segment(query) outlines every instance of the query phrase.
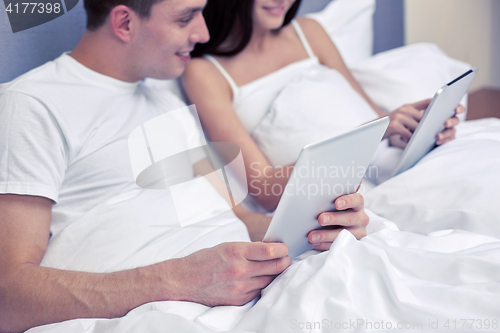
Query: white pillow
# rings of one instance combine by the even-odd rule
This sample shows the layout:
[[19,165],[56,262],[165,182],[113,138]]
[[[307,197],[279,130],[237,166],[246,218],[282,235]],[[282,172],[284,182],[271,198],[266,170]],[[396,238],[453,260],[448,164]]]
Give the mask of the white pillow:
[[301,149],[306,145],[344,132],[378,117],[367,103],[352,87],[349,83],[338,71],[330,69],[322,65],[318,65],[292,79],[283,89],[273,103],[270,109],[252,133],[252,137],[272,165],[277,166],[282,166],[294,163],[297,159]]
[[335,0],[326,6],[321,12],[305,15],[319,22],[334,42],[337,47],[347,66],[349,67],[371,56],[373,51],[373,16],[375,9],[375,0]]
[[493,118],[465,122],[458,127],[459,135],[457,139],[433,150],[412,168],[376,187],[364,195],[366,208],[396,223],[399,229],[423,234],[444,229],[460,229],[500,238],[500,197],[499,193],[500,183],[500,120]]
[[[432,97],[438,89],[450,81],[471,68],[468,64],[449,57],[435,44],[420,43],[406,46],[383,52],[360,62],[350,68],[352,74],[363,89],[379,108],[387,112],[392,111],[403,105]],[[466,107],[466,99],[462,102]]]

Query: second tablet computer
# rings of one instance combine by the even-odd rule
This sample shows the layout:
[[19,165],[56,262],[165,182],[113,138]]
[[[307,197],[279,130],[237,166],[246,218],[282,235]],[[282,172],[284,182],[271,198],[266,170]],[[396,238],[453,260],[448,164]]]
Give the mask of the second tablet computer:
[[355,193],[382,138],[389,124],[389,117],[385,117],[356,128],[338,136],[305,146],[302,150],[296,163],[263,241],[268,242],[282,242],[287,244],[289,248],[289,257],[294,258],[312,248],[306,237],[311,230],[321,228],[317,220],[320,213],[334,210],[333,201],[338,197],[348,194]]

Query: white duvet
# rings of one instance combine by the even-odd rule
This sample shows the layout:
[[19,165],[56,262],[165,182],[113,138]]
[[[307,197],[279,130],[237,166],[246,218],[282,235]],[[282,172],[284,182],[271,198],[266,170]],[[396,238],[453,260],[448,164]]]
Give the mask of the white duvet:
[[328,252],[316,254],[312,251],[304,255],[305,259],[297,261],[263,291],[261,298],[242,307],[220,307],[210,308],[197,304],[185,302],[159,302],[147,304],[132,311],[121,319],[81,319],[35,328],[28,332],[216,332],[222,331],[241,332],[285,332],[360,331],[382,331],[381,326],[391,331],[395,329],[430,331],[437,329],[449,331],[497,331],[500,314],[500,239],[456,229],[439,231],[424,235],[399,230],[395,224],[370,213],[371,220],[370,235],[358,241],[348,232],[343,231]]

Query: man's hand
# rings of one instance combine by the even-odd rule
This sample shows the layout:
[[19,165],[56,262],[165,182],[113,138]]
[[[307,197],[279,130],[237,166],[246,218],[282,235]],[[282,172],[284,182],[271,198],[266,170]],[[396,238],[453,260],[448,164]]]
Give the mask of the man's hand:
[[333,242],[341,231],[345,229],[349,230],[358,240],[366,235],[366,227],[369,222],[369,218],[364,211],[364,199],[359,193],[352,194],[340,197],[335,200],[335,208],[339,211],[333,212],[326,212],[321,214],[318,218],[319,224],[325,228],[311,231],[308,235],[308,239],[314,249],[322,251],[328,250]]
[[[390,123],[386,132],[383,138],[389,138],[390,145],[402,148],[405,148],[423,115],[423,111],[427,108],[431,101],[431,99],[425,100],[410,104],[405,105],[388,114],[390,118]],[[439,145],[443,144],[454,139],[456,130],[454,127],[459,124],[459,119],[455,116],[446,121],[445,125],[446,129],[437,136],[436,144]],[[456,108],[455,113],[458,114],[465,112],[465,107],[460,105]]]
[[156,264],[123,271],[108,273],[91,273],[62,270],[39,266],[47,247],[50,229],[52,201],[46,198],[31,196],[0,194],[0,332],[20,332],[36,326],[78,318],[113,318],[123,316],[132,309],[149,302],[161,301],[188,300],[210,305],[244,304],[253,298],[292,262],[287,256],[288,248],[283,244],[241,243],[225,243],[209,249],[202,250],[184,258],[168,260]]
[[171,274],[175,283],[175,288],[179,294],[174,296],[174,299],[200,303],[211,306],[226,305],[242,305],[248,302],[260,294],[261,290],[271,283],[274,278],[284,270],[291,265],[291,259],[287,257],[288,248],[285,244],[277,243],[224,243],[212,248],[201,250],[191,255],[181,259],[177,259]]

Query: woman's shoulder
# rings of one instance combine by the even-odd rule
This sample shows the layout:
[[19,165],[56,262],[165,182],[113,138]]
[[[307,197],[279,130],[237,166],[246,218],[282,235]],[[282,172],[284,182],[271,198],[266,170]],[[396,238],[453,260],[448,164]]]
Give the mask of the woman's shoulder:
[[321,30],[324,30],[320,23],[314,19],[303,16],[295,18],[297,19],[294,20],[299,23],[304,32],[309,31],[313,32],[317,32]]
[[317,21],[311,18],[305,17],[300,17],[295,20],[300,24],[300,26],[303,31],[306,38],[314,52],[320,59],[332,51],[332,48],[336,49],[336,48],[332,40],[321,24]]
[[222,74],[211,61],[205,58],[195,58],[190,60],[186,67],[181,79],[185,89],[188,88],[193,88],[197,87],[197,90],[204,91],[209,90],[213,93],[220,91],[224,93],[231,92],[230,86]]
[[200,80],[204,81],[209,80],[216,80],[219,78],[223,78],[220,72],[213,63],[206,58],[200,57],[202,58],[195,58],[190,60],[186,67],[182,77],[183,80]]
[[295,19],[299,24],[310,44],[321,42],[326,39],[331,40],[322,25],[317,21],[311,18],[305,17],[299,17]]
[[190,60],[186,66],[183,76],[202,76],[214,72],[215,66],[207,59],[203,57],[199,57],[201,58],[194,58]]

